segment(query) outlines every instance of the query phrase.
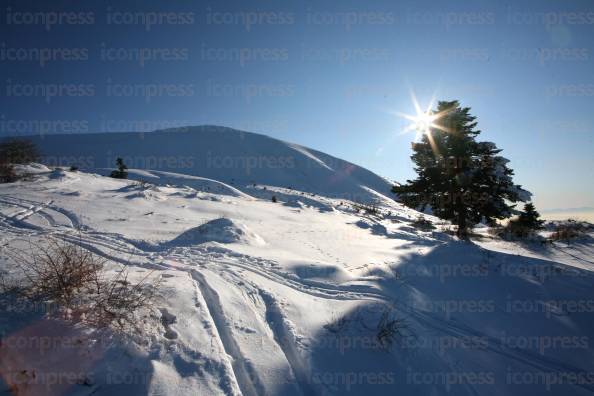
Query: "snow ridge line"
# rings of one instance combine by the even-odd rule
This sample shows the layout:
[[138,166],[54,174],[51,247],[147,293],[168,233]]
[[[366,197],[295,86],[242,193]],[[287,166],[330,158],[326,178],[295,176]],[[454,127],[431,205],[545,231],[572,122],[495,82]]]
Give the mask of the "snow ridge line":
[[239,388],[244,396],[256,396],[264,394],[264,388],[259,382],[255,371],[241,354],[239,347],[233,337],[223,313],[222,306],[217,292],[209,286],[203,274],[193,268],[189,274],[196,282],[207,306],[207,309],[215,325],[219,337],[227,354],[232,360],[232,366]]
[[286,319],[283,314],[274,296],[264,290],[257,288],[266,310],[265,315],[265,320],[267,325],[271,331],[277,344],[278,344],[291,368],[301,392],[304,396],[316,395],[319,393],[314,388],[310,380],[311,376],[299,357],[299,353],[295,347],[296,341]]

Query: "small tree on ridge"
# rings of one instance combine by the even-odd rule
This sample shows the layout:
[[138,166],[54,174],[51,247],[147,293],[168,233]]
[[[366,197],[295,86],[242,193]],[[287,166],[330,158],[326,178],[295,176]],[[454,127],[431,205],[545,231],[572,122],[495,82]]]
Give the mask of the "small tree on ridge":
[[128,175],[127,171],[128,167],[124,164],[124,162],[122,158],[117,158],[116,163],[118,169],[111,172],[110,176],[113,178],[123,179],[127,179]]

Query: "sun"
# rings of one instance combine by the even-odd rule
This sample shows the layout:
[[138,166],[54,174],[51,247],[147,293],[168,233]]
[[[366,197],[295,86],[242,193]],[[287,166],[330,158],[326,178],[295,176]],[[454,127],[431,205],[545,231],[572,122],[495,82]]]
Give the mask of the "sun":
[[432,99],[425,110],[422,109],[417,100],[413,92],[411,92],[411,98],[415,109],[416,115],[397,113],[402,117],[407,119],[412,122],[402,131],[402,134],[409,132],[416,132],[415,142],[421,139],[423,135],[429,135],[431,130],[434,129],[448,132],[447,128],[437,123],[440,118],[444,116],[445,112],[435,113],[432,110],[434,99]]
[[424,133],[428,133],[429,129],[433,126],[433,121],[436,120],[436,116],[429,112],[424,112],[412,117],[412,124],[415,130],[420,131]]

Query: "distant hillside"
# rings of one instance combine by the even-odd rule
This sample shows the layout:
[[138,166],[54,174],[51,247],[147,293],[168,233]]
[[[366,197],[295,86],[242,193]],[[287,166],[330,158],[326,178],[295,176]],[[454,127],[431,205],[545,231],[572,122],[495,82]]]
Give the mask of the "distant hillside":
[[293,188],[326,196],[362,201],[369,201],[377,197],[376,192],[390,198],[391,184],[385,179],[362,167],[324,153],[263,135],[217,126],[198,126],[163,130],[147,133],[101,133],[32,137],[42,150],[45,164],[65,166],[76,165],[80,168],[89,170],[114,167],[116,157],[122,157],[129,168],[157,170],[210,178],[230,184],[240,189],[253,183]]

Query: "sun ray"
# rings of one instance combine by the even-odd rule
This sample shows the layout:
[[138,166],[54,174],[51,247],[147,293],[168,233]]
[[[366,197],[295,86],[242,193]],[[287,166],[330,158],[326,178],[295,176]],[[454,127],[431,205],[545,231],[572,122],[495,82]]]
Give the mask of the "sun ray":
[[411,89],[410,95],[411,93],[411,98],[416,111],[417,115],[423,113],[416,97],[416,96],[412,90]]
[[433,135],[430,130],[426,135],[430,145],[433,152],[436,157],[440,154],[436,143],[433,137]]
[[417,99],[415,93],[411,89],[410,94],[411,100],[415,110],[416,114],[413,115],[396,112],[397,115],[412,122],[402,130],[400,134],[404,134],[412,131],[416,131],[415,142],[424,135],[429,135],[431,130],[438,130],[447,133],[451,133],[451,130],[445,126],[435,122],[446,114],[446,110],[438,113],[433,113],[432,109],[435,102],[435,95],[432,96],[427,106],[426,110],[423,110]]
[[410,124],[405,127],[399,134],[401,135],[411,132],[416,132],[414,140],[415,142],[419,142],[424,136],[426,136],[432,150],[436,156],[439,155],[439,151],[434,134],[439,132],[448,133],[454,132],[446,126],[438,122],[441,119],[449,112],[447,110],[435,113],[433,111],[433,107],[435,103],[435,95],[432,96],[425,110],[420,105],[414,92],[411,89],[410,94],[411,100],[416,114],[412,115],[398,112],[393,112],[398,116],[410,121]]

